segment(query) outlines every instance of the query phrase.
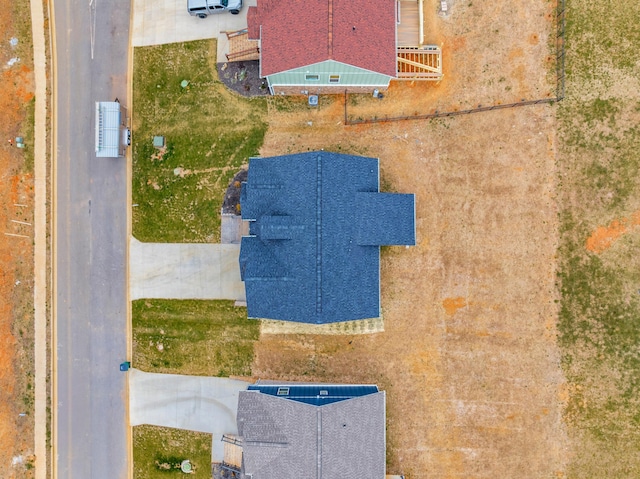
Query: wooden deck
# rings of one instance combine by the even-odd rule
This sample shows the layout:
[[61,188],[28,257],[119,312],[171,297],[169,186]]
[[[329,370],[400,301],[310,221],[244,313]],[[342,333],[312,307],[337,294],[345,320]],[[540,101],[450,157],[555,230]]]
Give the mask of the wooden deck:
[[397,3],[399,24],[397,26],[397,47],[404,47],[408,46],[413,47],[419,46],[421,41],[420,36],[420,22],[423,20],[420,18],[418,0],[399,0]]
[[258,40],[249,40],[247,30],[243,29],[235,32],[225,32],[227,36],[229,44],[229,53],[226,54],[227,61],[231,62],[240,61],[259,60],[260,56],[259,53]]
[[405,47],[397,49],[398,80],[426,80],[437,81],[441,79],[443,75],[442,71],[441,50],[438,46],[430,45],[421,47]]
[[419,0],[398,0],[397,3],[399,24],[397,26],[397,78],[401,80],[426,80],[437,81],[442,78],[442,57],[440,47],[433,45],[424,45],[421,36],[421,26],[424,26],[424,11],[421,12]]

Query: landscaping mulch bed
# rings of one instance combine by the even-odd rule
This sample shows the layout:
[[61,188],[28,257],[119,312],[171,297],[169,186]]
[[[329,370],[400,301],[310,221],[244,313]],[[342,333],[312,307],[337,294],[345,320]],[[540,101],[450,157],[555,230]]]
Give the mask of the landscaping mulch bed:
[[259,61],[246,61],[218,63],[217,67],[219,78],[227,87],[241,95],[248,97],[269,95],[269,91],[266,85],[266,80],[259,77]]
[[222,214],[228,214],[241,215],[239,206],[240,202],[241,186],[242,182],[247,181],[248,171],[249,170],[243,169],[234,176],[226,191],[222,209]]

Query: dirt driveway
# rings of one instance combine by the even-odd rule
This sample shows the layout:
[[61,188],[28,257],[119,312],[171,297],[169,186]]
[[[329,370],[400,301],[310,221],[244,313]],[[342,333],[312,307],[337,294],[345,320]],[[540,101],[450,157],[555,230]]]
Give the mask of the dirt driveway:
[[[565,390],[556,338],[555,256],[557,244],[557,216],[555,204],[555,114],[552,106],[537,106],[437,121],[406,122],[350,127],[342,126],[342,98],[321,98],[320,109],[310,110],[293,101],[290,111],[270,111],[270,124],[261,155],[323,149],[380,157],[383,189],[416,193],[418,246],[386,249],[382,256],[382,302],[385,332],[366,336],[263,335],[256,347],[253,375],[288,380],[376,383],[388,391],[388,472],[419,478],[564,477],[568,443],[562,417]],[[550,3],[509,1],[492,4],[455,1],[449,18],[434,17],[433,30],[445,49],[445,80],[439,84],[406,84],[393,86],[382,101],[359,97],[348,100],[358,114],[396,114],[403,109],[450,109],[550,95],[553,87],[547,76]]]

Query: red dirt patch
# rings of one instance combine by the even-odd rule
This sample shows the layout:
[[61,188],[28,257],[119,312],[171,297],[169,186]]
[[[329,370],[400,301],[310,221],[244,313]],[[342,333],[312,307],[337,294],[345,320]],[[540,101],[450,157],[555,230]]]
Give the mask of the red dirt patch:
[[[13,13],[28,11],[28,2],[20,0],[6,3],[6,8],[0,9],[0,30],[3,34],[0,51],[2,94],[0,98],[0,162],[2,169],[0,176],[0,225],[2,229],[0,242],[0,478],[30,478],[34,476],[33,397],[33,230],[29,223],[33,224],[33,177],[24,164],[32,146],[31,129],[25,122],[27,107],[34,97],[34,81],[30,57],[30,40],[25,32],[30,32],[29,20]],[[15,136],[23,136],[28,146],[24,149],[16,148]],[[18,45],[11,46],[9,38],[18,38]],[[7,64],[10,58],[21,58],[11,66]]]
[[640,225],[640,211],[636,211],[630,218],[625,218],[613,220],[608,226],[602,226],[597,228],[586,241],[586,249],[597,254],[601,253],[611,247],[614,242],[627,232],[631,228]]
[[452,317],[457,311],[459,309],[466,307],[467,305],[465,298],[461,297],[456,297],[454,298],[445,298],[443,301],[443,306],[447,315]]

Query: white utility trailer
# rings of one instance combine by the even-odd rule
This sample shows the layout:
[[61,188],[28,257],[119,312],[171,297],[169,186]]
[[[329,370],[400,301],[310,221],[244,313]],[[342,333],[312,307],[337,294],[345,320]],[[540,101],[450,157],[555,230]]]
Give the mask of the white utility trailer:
[[117,101],[110,102],[96,102],[95,147],[96,157],[125,157],[126,149],[130,144],[131,136],[127,123],[128,120],[126,108]]

